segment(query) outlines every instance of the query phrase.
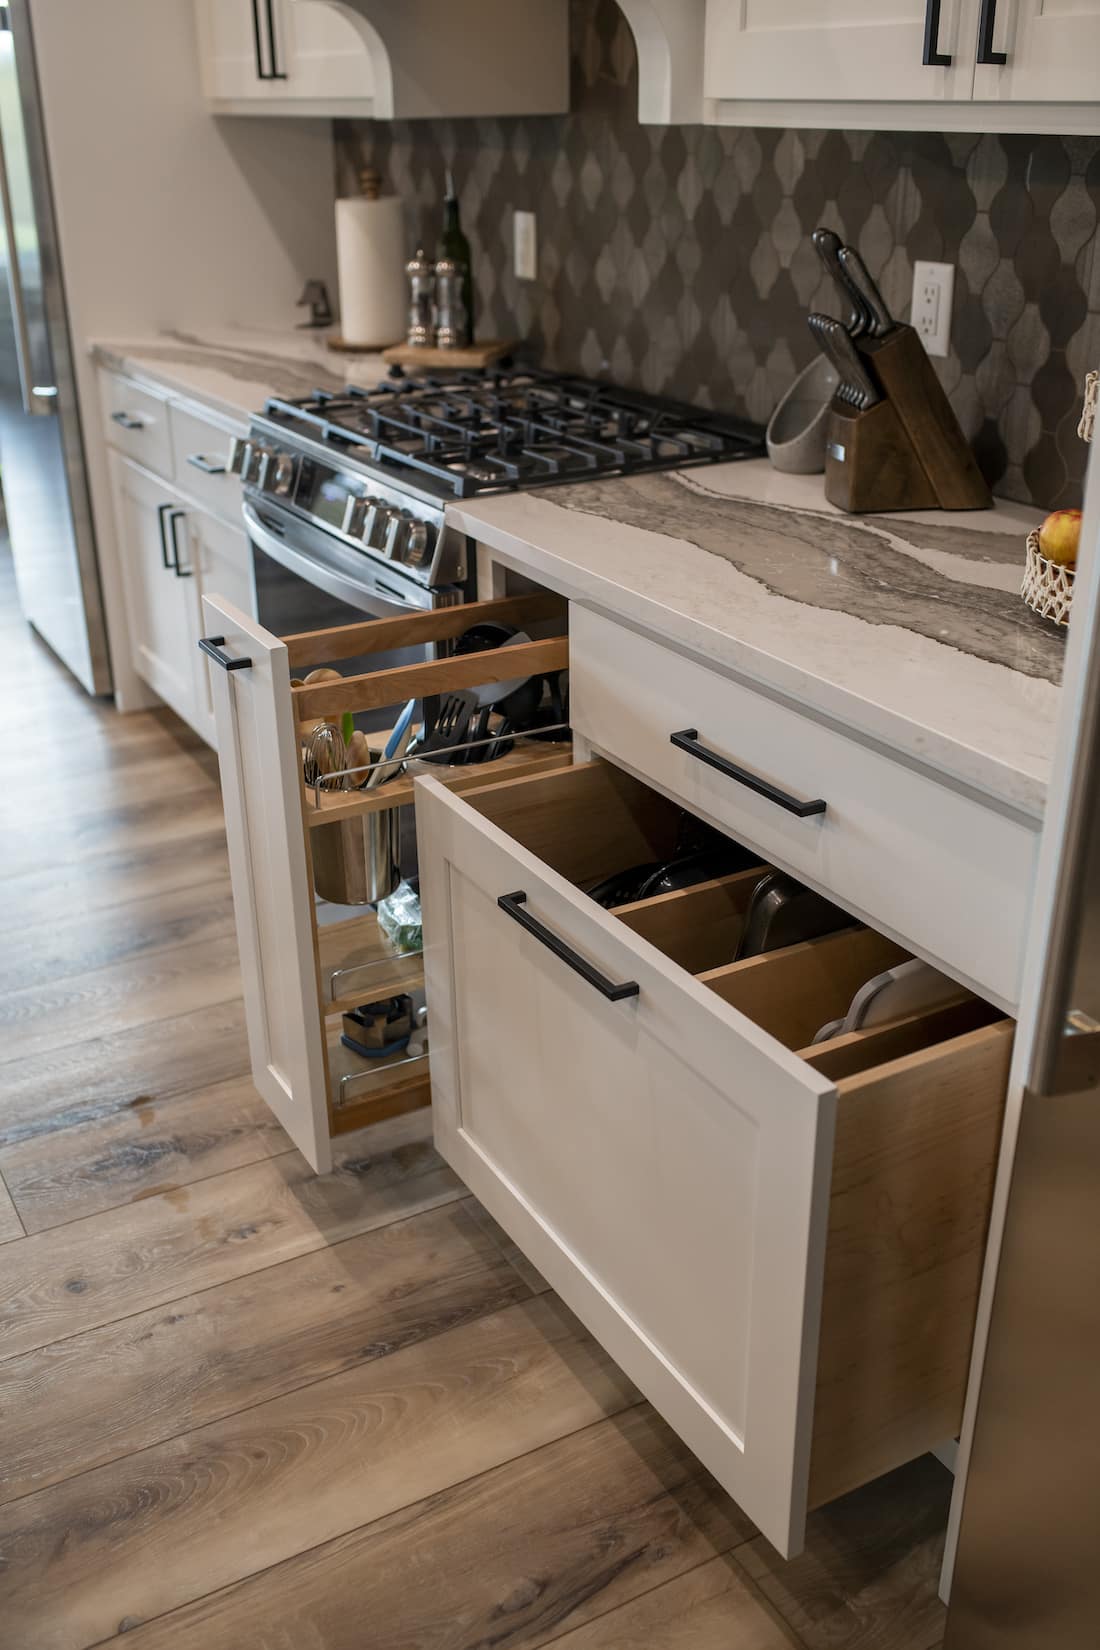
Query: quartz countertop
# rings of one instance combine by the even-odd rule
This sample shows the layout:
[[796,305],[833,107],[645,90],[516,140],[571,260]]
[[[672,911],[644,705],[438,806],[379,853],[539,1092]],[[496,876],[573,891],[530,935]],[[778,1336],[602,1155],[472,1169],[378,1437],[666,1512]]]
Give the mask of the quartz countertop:
[[821,477],[782,476],[763,460],[575,484],[455,502],[447,515],[503,563],[572,599],[588,602],[870,739],[903,757],[1031,817],[1040,817],[1045,801],[1066,634],[1030,612],[1019,597],[1027,533],[1042,517],[1036,510],[998,501],[994,510],[849,517],[824,501]]
[[384,378],[388,369],[379,353],[338,353],[326,348],[324,330],[262,331],[243,329],[180,330],[168,331],[146,339],[124,341],[97,340],[91,345],[93,357],[103,366],[146,381],[201,404],[245,427],[271,396],[302,397],[320,387],[337,393],[350,383],[372,385]]

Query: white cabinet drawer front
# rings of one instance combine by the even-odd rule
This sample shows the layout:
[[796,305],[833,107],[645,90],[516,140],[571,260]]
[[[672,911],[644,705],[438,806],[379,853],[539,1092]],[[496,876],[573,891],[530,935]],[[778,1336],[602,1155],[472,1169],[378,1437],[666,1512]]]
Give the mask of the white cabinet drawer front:
[[241,525],[241,486],[239,476],[229,471],[227,459],[232,433],[222,425],[202,418],[177,404],[172,404],[169,417],[173,465],[178,484],[198,502],[237,526]]
[[941,1007],[807,1048],[818,1028],[842,1014],[857,986],[904,957],[897,944],[861,926],[743,961],[731,961],[759,866],[608,912],[582,892],[615,869],[663,857],[679,810],[609,764],[596,762],[457,794],[431,778],[416,782],[435,1133],[439,1150],[780,1551],[798,1550],[807,1510],[951,1436],[961,1413],[1011,1036],[1007,1022],[947,981]]
[[[786,870],[810,882],[871,923],[887,929],[1009,1010],[1018,1000],[1022,942],[1037,847],[1038,831],[717,673],[592,612],[574,606],[571,611],[571,713],[574,727],[590,742]],[[792,803],[825,802],[825,811],[804,817],[671,742],[671,735],[694,730],[698,747],[780,792]]]
[[[444,1013],[454,1015],[454,1165],[499,1215],[493,1189],[505,1184],[543,1238],[532,1257],[756,1521],[785,1546],[806,1469],[805,1384],[813,1375],[804,1353],[816,1330],[815,1282],[806,1276],[811,1255],[822,1240],[825,1201],[818,1183],[822,1148],[831,1141],[832,1085],[437,785],[418,786],[418,828],[444,849],[454,963],[453,987],[429,949],[426,954],[432,1033],[433,1102],[443,1154]],[[613,1003],[507,915],[497,899],[519,890],[534,918],[614,982],[637,981],[638,996]]]
[[106,441],[112,446],[166,479],[173,478],[173,468],[167,399],[119,374],[101,371],[99,377]]

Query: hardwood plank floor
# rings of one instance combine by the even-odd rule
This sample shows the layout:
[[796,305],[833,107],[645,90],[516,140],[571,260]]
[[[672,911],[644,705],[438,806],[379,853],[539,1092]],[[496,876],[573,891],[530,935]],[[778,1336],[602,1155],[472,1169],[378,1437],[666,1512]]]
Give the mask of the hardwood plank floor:
[[14,1650],[84,1650],[94,1644],[158,1650],[526,1650],[936,1650],[944,1625],[935,1585],[946,1511],[945,1474],[927,1460],[813,1515],[806,1554],[785,1565],[565,1311],[539,1275],[435,1155],[423,1113],[341,1140],[334,1174],[313,1177],[253,1089],[235,970],[227,862],[214,757],[166,710],[124,717],[85,695],[14,613],[10,572],[0,557],[0,676],[9,735],[32,709],[67,729],[63,784],[44,762],[0,799],[0,882],[7,921],[0,990],[0,1641]]

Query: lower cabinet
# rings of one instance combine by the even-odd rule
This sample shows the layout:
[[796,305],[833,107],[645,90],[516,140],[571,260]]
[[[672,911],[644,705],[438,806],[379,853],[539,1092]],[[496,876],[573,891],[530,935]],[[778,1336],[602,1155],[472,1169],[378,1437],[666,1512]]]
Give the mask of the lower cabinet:
[[197,713],[197,603],[183,495],[143,468],[112,451],[110,465],[114,512],[134,669],[177,714],[194,726]]
[[246,532],[196,507],[176,488],[115,451],[109,458],[118,546],[121,559],[133,668],[181,718],[213,745],[217,736],[209,680],[197,650],[203,594],[217,592],[248,614],[255,608],[251,549]]
[[866,926],[738,962],[732,960],[759,867],[607,912],[581,890],[628,866],[669,856],[681,810],[611,763],[598,761],[455,793],[429,777],[416,781],[435,1139],[445,1158],[784,1556],[800,1550],[808,1510],[955,1436],[960,1424],[1013,1031],[1000,1012],[960,987],[934,1009],[814,1044],[818,1030],[845,1014],[855,988],[907,954]]

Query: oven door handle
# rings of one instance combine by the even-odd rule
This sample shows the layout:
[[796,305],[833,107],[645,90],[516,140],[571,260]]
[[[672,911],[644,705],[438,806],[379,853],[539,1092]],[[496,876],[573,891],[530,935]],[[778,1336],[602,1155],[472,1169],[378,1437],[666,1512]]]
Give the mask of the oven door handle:
[[[315,560],[307,554],[295,548],[265,524],[249,500],[242,503],[242,513],[248,535],[255,546],[284,568],[351,605],[362,607],[363,583]],[[430,604],[410,598],[388,584],[377,592],[377,603],[384,607],[405,607],[414,612],[424,611]]]

